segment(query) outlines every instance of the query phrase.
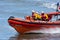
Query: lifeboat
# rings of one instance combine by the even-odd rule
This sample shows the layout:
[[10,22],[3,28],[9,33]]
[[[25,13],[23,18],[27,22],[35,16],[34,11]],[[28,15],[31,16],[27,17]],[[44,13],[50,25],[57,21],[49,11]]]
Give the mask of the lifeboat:
[[[33,31],[35,31],[46,28],[47,29],[59,27],[58,28],[60,27],[60,20],[54,21],[27,21],[24,19],[16,18],[12,16],[10,16],[8,20],[9,25],[13,27],[17,32],[22,33],[27,33]],[[53,12],[49,15],[57,15],[59,13],[60,16],[60,13],[58,12]]]
[[[28,18],[30,20],[27,20],[19,18],[15,18],[14,16],[10,16],[8,19],[8,21],[9,25],[13,27],[17,32],[22,34],[25,33],[33,32],[37,31],[35,32],[39,31],[40,32],[39,30],[44,30],[44,28],[47,29],[53,28],[53,29],[57,27],[60,28],[60,17],[59,19],[60,11],[59,13],[58,9],[57,7],[57,12],[52,12],[48,13],[48,15],[52,15],[53,16],[49,19],[52,21],[36,21],[32,20]],[[50,19],[55,19],[57,20],[53,20],[53,21]],[[58,7],[58,4],[57,5]]]

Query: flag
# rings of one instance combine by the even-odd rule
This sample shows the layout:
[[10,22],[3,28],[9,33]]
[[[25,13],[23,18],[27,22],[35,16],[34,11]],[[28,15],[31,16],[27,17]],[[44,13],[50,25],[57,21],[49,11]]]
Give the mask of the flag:
[[60,11],[60,6],[58,6],[58,11]]
[[60,6],[58,8],[60,11]]

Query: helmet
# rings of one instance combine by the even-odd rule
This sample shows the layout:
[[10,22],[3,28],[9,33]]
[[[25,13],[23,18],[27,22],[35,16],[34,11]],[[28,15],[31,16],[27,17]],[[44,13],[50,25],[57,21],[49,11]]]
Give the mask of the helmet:
[[44,15],[44,13],[41,13],[41,15]]
[[44,15],[44,11],[42,11],[41,15]]
[[35,12],[33,9],[32,12]]

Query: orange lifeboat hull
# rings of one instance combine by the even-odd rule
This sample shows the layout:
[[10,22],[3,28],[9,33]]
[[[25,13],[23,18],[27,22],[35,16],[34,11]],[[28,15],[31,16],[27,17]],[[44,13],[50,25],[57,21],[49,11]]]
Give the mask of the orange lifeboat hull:
[[30,22],[19,20],[15,18],[9,18],[8,21],[9,25],[13,27],[17,32],[22,33],[26,33],[30,31],[38,30],[46,28],[46,29],[53,28],[60,27],[60,21],[58,22],[42,22],[44,21],[40,22]]

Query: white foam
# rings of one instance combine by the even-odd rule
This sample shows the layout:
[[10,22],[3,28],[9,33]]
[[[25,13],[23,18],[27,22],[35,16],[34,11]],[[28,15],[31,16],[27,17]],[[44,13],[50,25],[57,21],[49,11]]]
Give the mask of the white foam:
[[60,28],[52,28],[48,29],[44,28],[44,29],[37,30],[26,32],[29,33],[60,33]]
[[56,3],[43,3],[43,6],[49,8],[56,9],[57,8]]

